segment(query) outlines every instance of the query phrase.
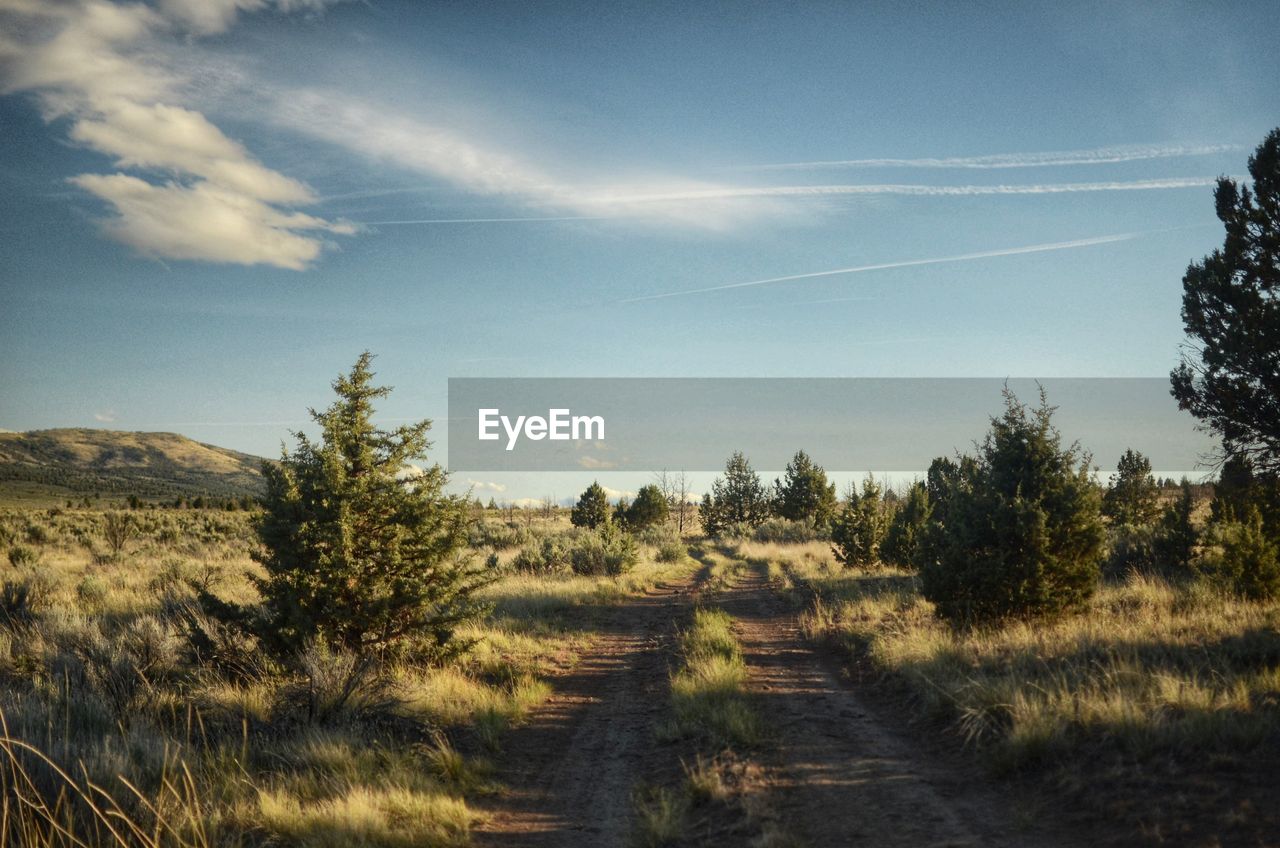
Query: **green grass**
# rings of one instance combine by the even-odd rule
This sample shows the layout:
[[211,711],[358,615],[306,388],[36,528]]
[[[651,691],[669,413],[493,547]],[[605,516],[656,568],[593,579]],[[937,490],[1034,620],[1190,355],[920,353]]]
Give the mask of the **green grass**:
[[665,734],[672,738],[700,738],[713,747],[749,747],[760,743],[763,736],[762,722],[746,690],[748,672],[737,641],[732,631],[732,618],[721,609],[702,608],[695,611],[692,625],[682,634],[681,647],[682,666],[671,678],[672,722]]

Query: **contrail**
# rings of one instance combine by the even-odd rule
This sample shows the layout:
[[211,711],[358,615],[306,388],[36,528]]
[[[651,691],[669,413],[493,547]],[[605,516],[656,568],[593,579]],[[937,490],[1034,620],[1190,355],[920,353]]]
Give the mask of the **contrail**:
[[844,184],[724,188],[635,195],[618,198],[619,203],[639,204],[657,202],[710,200],[765,197],[852,196],[884,195],[931,196],[1036,195],[1046,194],[1198,188],[1216,185],[1216,177],[1189,177],[1118,181],[1026,184],[961,185],[907,184]]
[[943,257],[882,263],[733,283],[695,289],[641,296],[618,301],[618,303],[632,303],[801,280],[890,269],[977,260],[997,257],[1072,249],[1132,240],[1155,231],[1116,234],[1084,239],[986,251]]
[[359,222],[366,226],[375,226],[445,224],[494,223],[519,222],[544,222],[590,220],[603,220],[610,216],[555,216],[553,217],[515,217],[427,219],[378,221],[370,222]]
[[1216,144],[1193,146],[1119,146],[1082,150],[999,154],[965,157],[893,158],[874,158],[778,163],[744,166],[737,170],[796,170],[816,168],[860,168],[893,167],[933,169],[1002,169],[1056,166],[1099,165],[1158,159],[1213,155],[1243,149],[1238,144]]

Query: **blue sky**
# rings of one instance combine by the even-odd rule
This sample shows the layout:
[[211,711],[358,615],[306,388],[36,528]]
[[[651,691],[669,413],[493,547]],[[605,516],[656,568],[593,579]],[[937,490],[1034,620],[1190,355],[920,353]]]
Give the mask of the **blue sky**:
[[[145,4],[0,0],[0,428],[78,426],[172,431],[269,456],[311,407],[328,404],[328,382],[368,347],[395,393],[384,406],[385,418],[444,418],[448,376],[1156,376],[1178,358],[1180,277],[1187,264],[1222,242],[1210,198],[1213,177],[1244,174],[1246,157],[1280,118],[1280,60],[1273,3],[996,4],[332,3],[302,0],[174,0]],[[571,493],[582,481],[510,479],[484,491],[510,497]]]

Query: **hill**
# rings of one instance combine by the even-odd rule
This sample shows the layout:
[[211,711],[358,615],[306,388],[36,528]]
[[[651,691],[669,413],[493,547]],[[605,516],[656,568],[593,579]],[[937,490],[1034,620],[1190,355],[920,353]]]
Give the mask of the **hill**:
[[50,496],[97,494],[135,495],[149,499],[197,496],[236,497],[261,494],[264,487],[259,457],[194,441],[178,434],[130,432],[90,429],[52,429],[20,433],[0,432],[0,494],[42,494]]

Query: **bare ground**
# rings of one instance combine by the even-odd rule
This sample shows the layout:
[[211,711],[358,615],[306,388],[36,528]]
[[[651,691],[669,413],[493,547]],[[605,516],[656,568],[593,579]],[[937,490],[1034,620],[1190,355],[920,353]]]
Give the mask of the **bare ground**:
[[905,722],[891,721],[862,699],[841,675],[833,658],[806,645],[790,606],[771,589],[762,569],[753,567],[724,595],[720,605],[732,616],[750,673],[750,682],[768,726],[775,728],[777,742],[761,755],[763,791],[771,797],[768,805],[782,831],[810,845],[925,846],[1054,846],[1075,844],[1063,833],[1053,833],[1031,820],[1032,812],[990,785],[974,768],[942,758],[911,739]]
[[[977,769],[930,751],[909,736],[911,728],[863,702],[839,672],[835,659],[805,644],[788,603],[771,589],[761,569],[750,568],[716,594],[715,602],[732,615],[750,673],[750,686],[773,738],[760,752],[740,752],[753,760],[740,789],[757,822],[753,832],[769,831],[811,846],[1014,846],[1036,848],[1077,844],[1064,833],[1049,831],[1032,813],[984,780]],[[478,846],[612,846],[629,844],[634,833],[635,790],[671,773],[671,753],[655,743],[654,730],[668,704],[670,635],[691,610],[700,578],[668,585],[611,610],[599,639],[572,670],[552,680],[554,693],[525,726],[511,733],[501,756],[501,780],[509,789],[480,806],[487,819],[474,833]],[[733,827],[728,845],[746,839],[745,831]]]
[[501,780],[510,789],[479,810],[488,817],[473,833],[477,845],[568,848],[625,845],[630,837],[637,779],[654,767],[653,725],[667,703],[668,661],[664,643],[674,630],[674,622],[688,613],[699,576],[685,581],[661,584],[644,596],[607,610],[599,637],[574,669],[551,680],[555,693],[535,711],[529,722],[509,735],[501,756]]

